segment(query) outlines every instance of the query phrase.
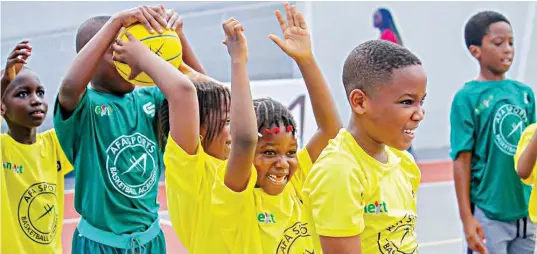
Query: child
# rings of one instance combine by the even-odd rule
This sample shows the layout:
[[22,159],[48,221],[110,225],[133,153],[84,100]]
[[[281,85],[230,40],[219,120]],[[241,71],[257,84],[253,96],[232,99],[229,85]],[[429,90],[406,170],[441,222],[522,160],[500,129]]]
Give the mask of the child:
[[36,73],[24,66],[26,60],[31,54],[31,47],[28,41],[22,41],[15,48],[9,56],[2,78],[1,90],[2,94],[1,115],[6,120],[8,127],[8,132],[0,135],[2,165],[1,186],[2,197],[1,202],[1,253],[62,253],[61,233],[62,233],[64,205],[64,175],[70,172],[72,168],[61,148],[54,130],[49,130],[43,133],[36,134],[36,128],[43,123],[48,109],[48,105],[44,97],[45,91]]
[[[197,152],[189,154],[174,142],[168,142],[164,156],[165,165],[168,169],[165,173],[167,200],[168,209],[173,228],[184,247],[191,253],[217,253],[224,248],[219,241],[214,241],[209,244],[205,241],[207,232],[215,233],[211,223],[210,194],[216,174],[215,170],[220,163],[229,157],[231,140],[230,134],[229,115],[231,94],[229,89],[222,84],[204,79],[196,79],[194,83],[197,93],[198,106],[197,133],[184,132],[179,135],[193,135],[200,138]],[[169,114],[170,106],[166,100],[158,114],[161,121],[161,140],[170,133]],[[184,107],[192,110],[192,104]],[[185,122],[187,118],[181,117]]]
[[[134,90],[134,86],[120,77],[113,64],[113,60],[121,60],[121,57],[113,57],[112,52],[122,47],[124,42],[117,41],[118,45],[110,47],[122,27],[127,27],[137,22],[143,23],[150,32],[161,32],[163,27],[176,27],[177,23],[167,23],[168,16],[162,6],[154,7],[143,6],[134,9],[123,11],[111,17],[95,17],[85,22],[78,30],[76,44],[78,54],[66,75],[60,88],[56,104],[54,120],[60,142],[67,156],[77,169],[75,180],[75,208],[82,217],[74,233],[72,253],[122,253],[133,250],[149,253],[166,253],[165,237],[160,228],[158,215],[159,205],[157,201],[158,183],[163,169],[162,150],[158,148],[156,111],[160,108],[164,97],[160,90],[176,82],[173,78],[180,74],[170,74],[168,66],[162,64],[146,54],[127,49],[121,54],[127,58],[133,57],[139,62],[129,63],[133,69],[131,78],[141,71],[145,71],[159,86]],[[157,62],[152,66],[146,66],[150,63]],[[91,88],[86,87],[91,80]]]
[[473,57],[478,60],[480,72],[476,80],[469,81],[457,92],[452,103],[450,120],[451,124],[451,156],[454,162],[454,177],[460,216],[463,226],[468,252],[491,253],[508,253],[519,254],[532,253],[535,245],[535,225],[528,220],[528,199],[531,187],[523,185],[515,172],[513,158],[522,130],[530,124],[535,122],[535,100],[531,88],[515,80],[506,79],[505,74],[509,69],[514,58],[513,33],[509,21],[501,14],[490,11],[483,11],[472,16],[465,26],[465,37],[466,45]]
[[353,50],[346,59],[343,69],[343,83],[353,112],[347,129],[342,129],[324,150],[306,180],[303,190],[314,224],[314,239],[317,248],[327,253],[418,253],[418,245],[415,231],[416,215],[416,195],[420,181],[421,174],[414,160],[407,150],[415,136],[414,132],[424,117],[424,110],[422,106],[426,93],[427,77],[419,59],[410,51],[396,44],[380,40],[363,42]]
[[[320,152],[340,127],[340,121],[328,88],[312,55],[308,30],[300,13],[296,12],[296,7],[286,6],[288,25],[278,11],[276,14],[287,41],[283,41],[274,35],[269,37],[289,55],[296,60],[302,72],[310,93],[313,107],[320,129],[304,149],[297,156],[296,125],[289,110],[283,105],[271,99],[254,100],[252,104],[246,67],[247,55],[247,48],[241,25],[234,19],[230,19],[223,24],[226,37],[225,43],[231,58],[232,72],[231,89],[235,100],[231,100],[231,153],[228,161],[215,163],[214,155],[204,151],[209,146],[196,144],[200,141],[180,145],[181,140],[193,137],[197,138],[201,128],[186,131],[170,132],[171,140],[166,148],[165,159],[167,167],[176,169],[173,174],[178,174],[174,179],[194,182],[183,189],[171,192],[176,196],[167,195],[169,204],[171,199],[184,200],[182,211],[177,208],[178,217],[199,212],[197,222],[206,224],[196,226],[192,234],[195,243],[193,249],[188,249],[192,253],[273,253],[277,252],[301,253],[314,251],[309,236],[308,221],[302,208],[300,190],[302,181]],[[186,223],[175,223],[172,216],[172,223],[176,231]],[[198,200],[195,210],[183,208]],[[298,229],[300,234],[293,239],[286,237]],[[188,122],[199,121],[196,117]],[[170,121],[171,130],[174,123]],[[171,175],[173,171],[166,171]],[[292,184],[286,185],[289,180]]]
[[[522,178],[523,183],[533,186],[528,205],[529,217],[533,223],[537,223],[537,179],[536,181],[537,169],[535,166],[537,159],[537,133],[536,135],[537,124],[532,124],[526,128],[526,129],[523,133],[517,148],[515,156],[515,167],[519,176]],[[536,252],[537,248],[535,248]]]

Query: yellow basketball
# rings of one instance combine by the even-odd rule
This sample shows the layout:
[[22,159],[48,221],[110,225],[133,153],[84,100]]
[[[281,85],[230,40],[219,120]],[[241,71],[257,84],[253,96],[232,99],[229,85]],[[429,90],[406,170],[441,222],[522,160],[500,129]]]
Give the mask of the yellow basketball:
[[[124,41],[128,41],[129,40],[125,33],[128,32],[134,37],[139,40],[145,45],[150,48],[150,50],[177,68],[182,64],[182,46],[179,37],[175,31],[167,29],[161,35],[156,31],[152,34],[148,32],[144,25],[140,24],[135,24],[123,30],[120,34],[118,38]],[[117,61],[113,61],[117,70],[124,79],[132,84],[142,86],[151,86],[155,85],[154,81],[145,73],[141,73],[131,80],[128,79],[131,71],[130,67],[126,64],[121,63]],[[113,55],[117,55],[115,51]]]

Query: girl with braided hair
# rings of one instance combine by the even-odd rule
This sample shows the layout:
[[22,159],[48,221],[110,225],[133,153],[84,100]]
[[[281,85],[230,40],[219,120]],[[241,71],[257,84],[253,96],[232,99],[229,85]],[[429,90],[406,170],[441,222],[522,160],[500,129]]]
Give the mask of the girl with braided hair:
[[[198,97],[178,96],[175,100],[184,102],[190,100],[191,108],[174,108],[175,102],[169,101],[169,124],[170,128],[165,155],[167,196],[172,224],[177,235],[190,253],[313,253],[313,244],[310,235],[309,221],[302,203],[301,186],[311,167],[331,138],[335,137],[342,125],[328,87],[312,54],[309,34],[302,15],[286,3],[287,22],[277,10],[276,14],[286,41],[274,35],[269,36],[280,48],[297,62],[308,88],[319,129],[303,150],[297,152],[296,124],[290,111],[282,104],[270,98],[252,100],[246,66],[248,53],[242,25],[232,17],[223,24],[226,38],[223,42],[227,47],[231,58],[231,91],[235,100],[221,99],[221,108],[210,108],[207,101],[216,97],[206,95],[208,90],[221,85],[215,83],[207,84],[206,90],[200,89],[203,85],[196,83]],[[214,143],[219,143],[219,138],[206,142],[208,130],[217,130],[215,136],[231,137],[226,146],[210,150]],[[206,120],[211,114],[220,114],[222,120],[230,119],[232,129],[227,124],[222,127]],[[224,98],[229,98],[227,94],[219,93]]]
[[[318,130],[306,145],[304,149],[298,150],[296,134],[296,124],[290,111],[282,104],[270,98],[257,99],[253,101],[253,111],[248,113],[246,104],[248,96],[236,94],[233,86],[247,86],[248,82],[245,61],[233,56],[238,50],[247,55],[246,41],[242,32],[242,27],[237,20],[231,19],[225,24],[226,44],[232,58],[232,93],[234,97],[231,104],[231,125],[232,147],[229,159],[218,167],[216,180],[212,192],[212,221],[220,237],[229,247],[225,250],[234,253],[322,253],[321,249],[315,249],[311,236],[313,229],[309,214],[303,203],[302,186],[313,164],[331,139],[335,137],[342,125],[329,89],[312,55],[309,32],[301,13],[297,12],[296,7],[285,4],[286,21],[278,10],[276,12],[285,40],[273,35],[269,36],[285,53],[295,60],[304,78],[310,96]],[[244,101],[245,106],[239,108],[233,107],[238,100]]]

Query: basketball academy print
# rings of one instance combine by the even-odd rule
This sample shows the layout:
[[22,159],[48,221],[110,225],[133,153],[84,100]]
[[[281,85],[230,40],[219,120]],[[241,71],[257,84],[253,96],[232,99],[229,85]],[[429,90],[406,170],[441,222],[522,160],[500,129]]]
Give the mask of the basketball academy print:
[[59,220],[59,214],[56,198],[56,194],[57,186],[54,184],[43,182],[32,184],[25,192],[24,192],[19,202],[18,211],[18,221],[21,228],[28,238],[37,243],[42,244],[49,244],[54,240]]
[[110,182],[116,190],[125,196],[132,198],[140,198],[146,195],[155,185],[157,181],[157,176],[158,170],[156,157],[157,148],[156,144],[144,135],[139,133],[131,135],[122,135],[112,142],[107,149],[106,168]]

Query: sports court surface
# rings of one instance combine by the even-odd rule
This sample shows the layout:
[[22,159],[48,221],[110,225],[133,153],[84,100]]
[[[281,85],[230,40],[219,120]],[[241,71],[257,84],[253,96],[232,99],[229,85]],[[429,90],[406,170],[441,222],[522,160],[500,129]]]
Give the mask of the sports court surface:
[[[438,161],[426,161],[418,163],[422,172],[422,183],[418,195],[418,211],[417,232],[420,245],[420,253],[425,254],[445,254],[462,253],[461,226],[458,216],[455,193],[452,178],[451,160],[440,160]],[[168,214],[165,193],[164,183],[162,181],[159,186],[159,201],[161,205],[161,209],[159,213],[161,218],[160,222],[166,237],[168,253],[181,254],[187,253],[183,246],[181,245],[172,229]],[[79,216],[73,206],[74,191],[70,190],[66,190],[65,205],[65,216],[63,234],[62,232],[63,250],[64,253],[71,253],[71,243],[72,235],[77,224]],[[66,180],[66,188],[73,187],[68,185]]]

